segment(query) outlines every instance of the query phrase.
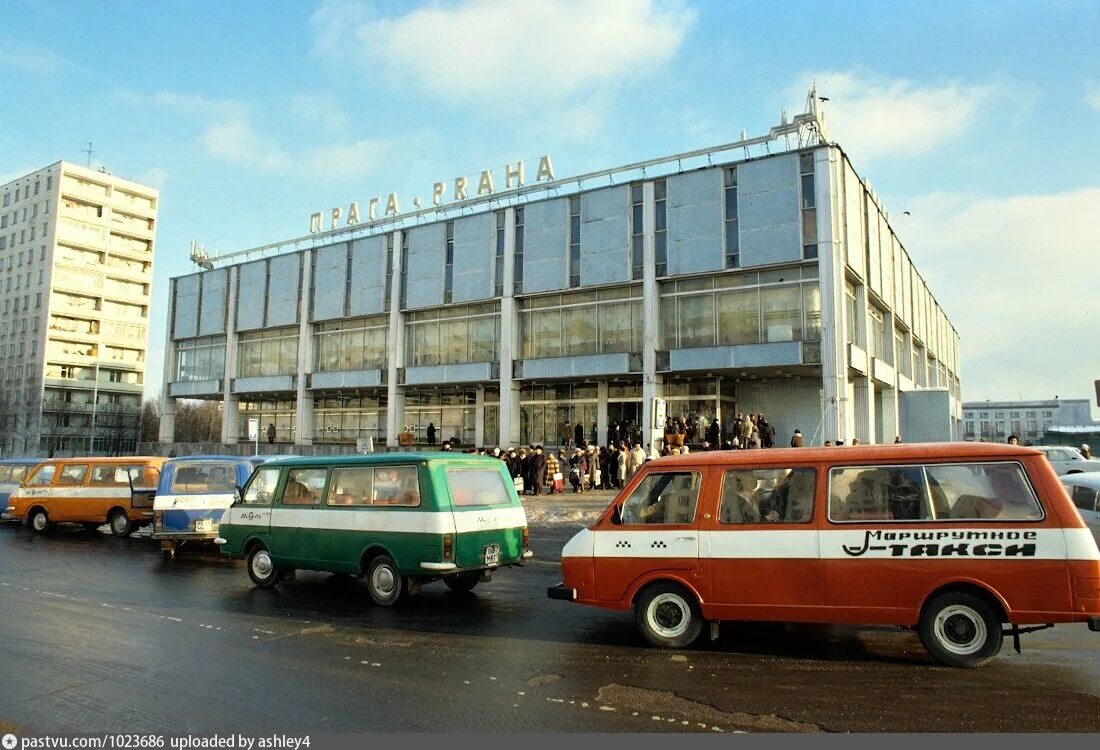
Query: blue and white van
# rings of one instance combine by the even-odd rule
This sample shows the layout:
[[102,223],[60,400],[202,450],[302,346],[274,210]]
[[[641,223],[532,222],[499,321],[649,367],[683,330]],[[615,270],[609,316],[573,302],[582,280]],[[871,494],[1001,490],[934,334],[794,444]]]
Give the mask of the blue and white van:
[[11,492],[19,488],[23,480],[30,471],[42,461],[42,459],[28,458],[11,458],[7,459],[0,459],[0,512],[0,520],[18,520],[13,516],[2,510],[7,507]]
[[218,536],[219,520],[226,509],[233,503],[235,490],[246,483],[255,467],[275,456],[196,455],[169,459],[163,464],[154,503],[154,527],[153,538],[159,541],[166,557],[171,559],[179,546],[188,541],[211,541]]

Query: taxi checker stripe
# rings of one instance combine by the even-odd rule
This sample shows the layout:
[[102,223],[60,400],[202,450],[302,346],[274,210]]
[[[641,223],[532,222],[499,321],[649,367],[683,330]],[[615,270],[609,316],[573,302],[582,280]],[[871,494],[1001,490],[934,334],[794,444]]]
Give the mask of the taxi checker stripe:
[[317,508],[248,508],[239,506],[232,509],[231,524],[256,525],[255,521],[242,520],[241,513],[271,512],[271,526],[282,527],[339,530],[361,530],[434,534],[457,533],[522,527],[527,524],[523,507],[513,507],[453,512],[443,511],[391,510],[368,508],[360,510]]
[[[912,555],[910,548],[916,545],[967,545],[962,553],[957,546],[951,553],[953,557],[974,557],[975,547],[983,544],[1001,546],[982,548],[989,553],[984,559],[1043,559],[1100,560],[1100,552],[1088,528],[976,528],[940,527],[924,529],[871,529],[871,533],[893,534],[894,538],[869,538],[867,529],[817,530],[741,530],[719,531],[671,530],[591,531],[591,554],[597,557],[633,558],[666,558],[701,557],[715,559],[878,559],[896,557],[894,545],[904,545],[906,559],[943,559],[938,555]],[[1002,554],[1009,545],[1035,544],[1034,554],[1007,557]],[[562,552],[563,557],[587,557],[586,544],[570,542]],[[908,532],[907,538],[895,538],[901,532]]]

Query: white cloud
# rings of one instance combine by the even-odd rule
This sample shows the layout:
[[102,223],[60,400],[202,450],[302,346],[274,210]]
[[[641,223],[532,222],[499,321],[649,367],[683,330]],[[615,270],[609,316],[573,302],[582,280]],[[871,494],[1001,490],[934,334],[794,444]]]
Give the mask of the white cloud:
[[538,107],[541,102],[563,100],[575,94],[619,85],[623,80],[644,75],[663,66],[676,54],[696,14],[677,0],[467,0],[453,5],[416,8],[398,16],[382,17],[364,3],[336,0],[323,3],[312,18],[315,50],[339,60],[351,57],[376,78],[398,85],[410,85],[444,100],[465,103]]
[[375,170],[379,164],[391,151],[391,145],[387,140],[363,139],[347,144],[336,144],[309,149],[304,155],[305,168],[312,173],[336,178],[361,176]]
[[1095,111],[1100,112],[1100,84],[1091,84],[1086,87],[1086,91],[1084,99],[1086,104]]
[[886,155],[914,155],[927,152],[968,131],[974,124],[977,117],[999,88],[996,84],[970,84],[958,82],[932,84],[845,72],[806,73],[788,90],[787,101],[797,102],[789,112],[801,112],[809,81],[816,80],[819,95],[830,99],[822,105],[830,137],[863,162]]
[[231,164],[265,170],[279,170],[290,166],[290,159],[274,141],[256,132],[247,118],[243,116],[237,116],[214,123],[206,128],[201,139],[205,147],[210,154]]
[[960,334],[964,399],[1089,396],[1099,360],[1092,352],[1100,325],[1100,311],[1096,309],[1095,237],[1100,236],[1100,186],[1058,193],[1017,195],[1002,198],[933,194],[910,203],[911,216],[895,222],[918,268]]
[[348,124],[348,117],[337,99],[329,94],[319,93],[296,94],[291,101],[292,112],[298,117],[309,124],[314,124],[330,131],[338,131],[344,129]]
[[158,165],[137,173],[132,176],[133,180],[141,184],[155,187],[159,190],[163,190],[169,176],[167,171]]

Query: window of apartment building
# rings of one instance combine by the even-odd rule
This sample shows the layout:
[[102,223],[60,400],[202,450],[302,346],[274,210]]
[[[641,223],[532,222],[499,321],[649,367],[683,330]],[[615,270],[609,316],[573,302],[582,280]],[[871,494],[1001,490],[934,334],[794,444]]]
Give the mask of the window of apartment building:
[[38,195],[40,191],[40,181],[36,180],[34,184],[34,195]]
[[52,175],[48,175],[46,178],[46,190],[48,191],[52,189]]
[[29,229],[29,236],[28,241],[34,241],[36,234],[36,227],[32,225]]
[[293,374],[297,372],[298,342],[298,328],[288,327],[240,334],[237,345],[238,377],[255,377]]
[[394,253],[394,234],[390,233],[386,235],[386,270],[384,294],[384,310],[389,311],[391,303]]
[[7,245],[7,238],[5,237],[0,237],[0,250],[2,250],[6,249]]
[[524,246],[523,241],[524,233],[523,229],[524,225],[524,211],[523,207],[518,207],[514,208],[515,216],[514,243],[514,285],[513,293],[517,295],[522,293],[523,287],[523,258]]
[[31,215],[30,215],[32,219],[37,217],[38,211],[38,204],[36,203],[32,205],[31,209]]
[[506,214],[505,210],[497,210],[495,214],[496,229],[495,234],[494,277],[494,296],[501,297],[504,293],[504,267]]
[[2,202],[3,207],[8,207],[11,202],[11,193],[5,193],[3,197],[3,204]]
[[524,358],[538,358],[641,351],[642,313],[641,286],[623,287],[549,295],[523,300],[520,323]]
[[893,365],[892,348],[892,340],[888,338],[886,325],[889,315],[873,304],[868,306],[870,333],[870,355],[889,364]]
[[445,258],[444,281],[444,304],[450,304],[453,299],[454,254],[454,221],[447,221],[445,225]]
[[860,345],[858,336],[859,328],[859,308],[855,285],[849,281],[845,281],[845,311],[846,341]]
[[495,362],[499,357],[500,321],[498,302],[485,304],[459,306],[454,308],[414,312],[408,314],[406,320],[406,366],[416,367],[481,362]]
[[725,171],[725,268],[736,268],[740,266],[737,195],[737,176],[736,167],[729,167]]
[[667,185],[665,179],[654,181],[655,201],[655,259],[656,277],[667,276],[667,215],[666,211]]
[[3,216],[0,216],[0,228],[6,228],[8,224],[8,214],[4,214]]
[[386,368],[386,346],[388,326],[388,318],[383,315],[328,322],[318,325],[314,335],[315,365],[317,372],[351,371]]
[[580,201],[579,196],[569,197],[569,252],[568,256],[569,288],[576,288],[580,286],[580,268],[581,264],[580,249],[581,222]]
[[631,278],[636,281],[644,279],[644,189],[641,183],[631,184],[631,243],[632,271]]
[[799,158],[800,170],[800,182],[802,221],[803,258],[808,259],[818,258],[818,244],[816,213],[815,183],[814,170],[814,153],[802,153]]

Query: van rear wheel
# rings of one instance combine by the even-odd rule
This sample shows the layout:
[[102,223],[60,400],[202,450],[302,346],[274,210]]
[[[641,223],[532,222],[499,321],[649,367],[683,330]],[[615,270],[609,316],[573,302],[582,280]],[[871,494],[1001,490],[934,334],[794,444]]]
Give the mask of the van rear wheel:
[[44,509],[40,508],[35,508],[28,517],[28,526],[35,532],[41,534],[46,532],[50,526],[50,522]]
[[117,537],[127,537],[135,530],[134,525],[125,512],[120,509],[116,509],[110,515],[108,521],[112,534]]
[[371,560],[367,568],[366,576],[368,591],[373,601],[380,606],[390,606],[397,602],[402,593],[404,581],[393,559],[386,555],[379,555]]
[[1001,649],[1003,641],[1002,623],[994,608],[984,599],[966,592],[949,592],[933,598],[926,606],[922,614],[918,630],[921,641],[929,654],[942,663],[954,667],[975,667],[983,665],[995,657]]
[[248,574],[255,585],[259,587],[272,587],[282,579],[282,570],[274,565],[273,559],[269,551],[261,545],[257,545],[250,552],[247,559]]
[[456,575],[445,577],[444,582],[451,591],[457,593],[465,593],[469,592],[478,584],[480,577],[480,573],[465,573]]
[[636,625],[649,642],[656,646],[670,648],[685,648],[699,638],[703,625],[703,618],[694,595],[678,584],[661,582],[648,586],[638,598],[635,607],[635,619]]

